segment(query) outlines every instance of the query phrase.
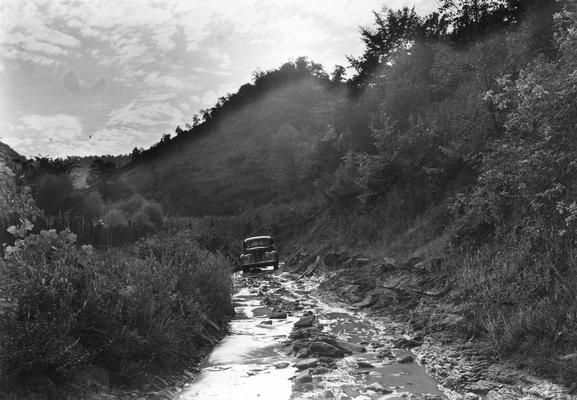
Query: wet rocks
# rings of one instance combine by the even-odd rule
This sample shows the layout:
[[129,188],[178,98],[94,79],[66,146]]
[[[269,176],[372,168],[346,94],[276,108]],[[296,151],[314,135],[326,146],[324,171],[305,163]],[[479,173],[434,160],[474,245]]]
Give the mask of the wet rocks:
[[299,370],[301,370],[315,367],[319,364],[319,360],[316,358],[309,358],[307,359],[303,359],[298,361],[293,365]]
[[397,358],[397,363],[402,363],[400,364],[406,363],[410,363],[414,362],[414,357],[410,355],[405,355],[407,356],[402,356]]
[[294,324],[294,328],[298,329],[299,328],[304,328],[311,327],[314,323],[316,319],[316,318],[312,313],[304,316]]
[[377,382],[375,382],[365,387],[369,390],[376,391],[374,392],[379,392],[383,394],[388,394],[392,393],[392,390],[385,388],[384,386]]
[[309,370],[304,370],[300,372],[294,377],[294,389],[298,391],[301,391],[298,389],[302,389],[303,384],[311,383],[312,381],[313,380]]
[[358,367],[361,368],[374,368],[374,365],[369,362],[361,360],[357,362]]
[[357,344],[347,342],[342,340],[336,339],[333,344],[329,342],[329,343],[343,350],[348,353],[362,353],[366,352],[366,348],[364,346]]
[[344,356],[344,351],[341,349],[327,343],[320,341],[316,341],[310,343],[309,347],[310,353],[318,356],[331,357],[339,358]]
[[283,311],[273,311],[269,317],[269,319],[286,319],[287,317],[287,313]]
[[278,363],[274,365],[276,369],[283,369],[287,368],[290,364],[287,362],[282,362]]
[[380,350],[379,351],[376,356],[377,358],[382,359],[395,359],[396,357],[392,352],[390,348],[387,347]]
[[403,336],[399,338],[394,341],[394,346],[400,348],[406,348],[408,349],[413,348],[419,346],[423,344],[422,338],[418,336],[411,337],[407,335],[403,335]]
[[322,328],[320,327],[307,327],[309,328],[297,329],[294,330],[290,333],[289,338],[292,339],[302,339],[309,338],[313,337],[321,332]]

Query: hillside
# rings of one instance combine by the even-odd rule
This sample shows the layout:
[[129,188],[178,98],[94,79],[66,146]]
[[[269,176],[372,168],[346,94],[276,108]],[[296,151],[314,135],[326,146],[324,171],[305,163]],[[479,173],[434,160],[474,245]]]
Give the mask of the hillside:
[[122,178],[132,190],[156,199],[174,213],[199,214],[221,214],[230,213],[248,205],[257,206],[271,199],[275,192],[273,175],[280,173],[277,150],[281,147],[286,150],[287,140],[297,144],[301,153],[312,150],[315,139],[324,127],[315,115],[315,107],[328,94],[321,84],[312,80],[304,80],[267,92],[265,96],[236,110],[232,113],[224,115],[205,132],[198,136],[185,137],[166,147],[154,158],[141,163],[132,163],[122,170]]
[[0,161],[1,161],[12,167],[14,166],[14,160],[15,160],[21,157],[18,153],[9,146],[1,142],[0,143]]
[[118,168],[126,164],[130,161],[130,157],[127,155],[120,155],[116,156],[106,155],[104,156],[69,157],[67,158],[72,164],[72,168],[70,172],[75,189],[82,189],[88,187],[87,181],[91,165],[97,158],[105,162],[113,162]]

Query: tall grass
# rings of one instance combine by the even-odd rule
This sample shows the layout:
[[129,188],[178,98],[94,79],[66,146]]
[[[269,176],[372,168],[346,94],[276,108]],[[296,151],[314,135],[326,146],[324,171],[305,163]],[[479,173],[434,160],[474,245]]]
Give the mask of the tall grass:
[[487,350],[500,358],[519,353],[525,355],[527,363],[538,372],[568,383],[574,378],[573,373],[577,371],[576,357],[565,357],[577,353],[577,253],[572,251],[566,267],[559,271],[552,256],[548,254],[530,256],[519,247],[510,249],[493,245],[483,247],[479,250],[456,255],[450,261],[455,271],[453,302],[467,303],[469,312],[463,328],[486,338]]

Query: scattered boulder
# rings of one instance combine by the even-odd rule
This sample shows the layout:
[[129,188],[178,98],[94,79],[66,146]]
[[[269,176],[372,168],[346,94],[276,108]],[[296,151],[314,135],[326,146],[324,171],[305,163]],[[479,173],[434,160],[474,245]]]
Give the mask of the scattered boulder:
[[272,321],[270,320],[267,320],[260,322],[259,326],[260,325],[272,325]]
[[332,391],[331,391],[327,389],[322,392],[322,398],[327,399],[334,399],[335,397]]
[[283,311],[273,311],[269,317],[271,319],[286,319],[287,317],[287,313]]
[[317,318],[313,315],[305,315],[294,324],[294,328],[304,328],[311,327]]
[[319,361],[317,358],[309,358],[307,359],[303,359],[298,361],[293,365],[299,370],[300,370],[317,367],[316,366],[318,365]]
[[419,340],[415,337],[411,337],[407,335],[403,335],[403,336],[399,338],[394,341],[394,346],[400,348],[413,348],[422,345],[423,343],[422,339],[420,340]]
[[385,394],[389,394],[393,392],[393,391],[384,387],[384,386],[377,382],[375,382],[365,387],[369,390],[376,391],[374,392],[379,392]]
[[358,367],[361,368],[374,368],[374,365],[366,361],[361,360],[357,362]]
[[392,352],[390,348],[386,347],[386,348],[380,350],[377,354],[377,358],[382,359],[386,359],[384,358],[391,359],[395,359],[396,357]]
[[339,358],[344,356],[344,351],[339,348],[324,342],[317,341],[311,343],[309,349],[310,347],[310,353],[319,356]]
[[396,361],[399,363],[410,363],[414,362],[414,357],[410,355],[405,355],[407,356],[398,357]]
[[290,364],[287,362],[282,362],[278,363],[274,365],[276,369],[283,369],[287,368]]
[[320,327],[307,327],[309,328],[296,329],[292,331],[289,335],[290,340],[291,339],[301,339],[310,338],[316,335],[320,332],[322,328]]
[[295,376],[294,381],[297,383],[303,384],[304,383],[308,383],[312,382],[312,377],[309,370],[305,370],[300,372]]
[[347,342],[342,340],[336,339],[334,341],[329,343],[349,353],[362,353],[366,352],[366,348],[364,346],[357,344]]
[[324,367],[317,367],[313,369],[312,372],[315,375],[319,375],[324,374],[331,371],[331,369]]

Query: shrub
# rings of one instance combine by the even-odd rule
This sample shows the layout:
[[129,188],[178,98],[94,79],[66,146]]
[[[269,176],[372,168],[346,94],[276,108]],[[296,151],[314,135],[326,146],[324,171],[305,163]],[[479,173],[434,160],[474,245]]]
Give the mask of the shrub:
[[0,298],[5,298],[9,306],[0,321],[0,372],[1,376],[23,379],[41,374],[55,380],[65,378],[84,365],[89,363],[109,369],[117,380],[132,379],[146,373],[180,367],[200,358],[200,349],[213,343],[215,337],[222,334],[215,325],[223,326],[231,315],[231,288],[230,267],[224,258],[201,248],[194,242],[190,233],[181,233],[173,237],[156,236],[138,243],[135,254],[129,257],[114,252],[94,253],[89,246],[75,247],[75,235],[67,231],[59,233],[51,230],[28,236],[7,249],[6,259],[0,263]]

